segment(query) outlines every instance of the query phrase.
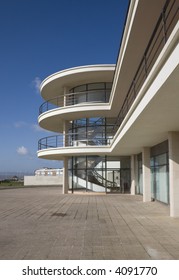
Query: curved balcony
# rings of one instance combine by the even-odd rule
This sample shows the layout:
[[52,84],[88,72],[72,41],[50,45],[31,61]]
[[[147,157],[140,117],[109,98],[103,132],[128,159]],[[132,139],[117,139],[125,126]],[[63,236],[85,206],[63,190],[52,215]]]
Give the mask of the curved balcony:
[[48,100],[41,105],[39,109],[39,115],[40,115],[48,111],[59,108],[71,106],[79,106],[86,103],[108,103],[111,90],[105,89],[107,90],[102,89],[104,90],[99,89],[101,90],[84,91],[80,92],[70,93],[58,96],[54,98]]
[[[113,77],[115,69],[115,65],[113,64],[102,64],[104,65],[98,64],[100,65],[89,65],[76,67],[63,70],[55,73],[46,78],[42,83],[40,87],[40,89],[41,95],[44,100],[48,100],[64,93],[64,89],[67,88],[73,89],[79,86],[79,85],[99,83],[110,83],[113,81]],[[99,87],[95,88],[92,89],[99,89]],[[82,90],[80,90],[75,90],[77,92]],[[110,89],[107,86],[106,89]],[[87,90],[88,89],[83,89],[83,90]]]
[[71,134],[66,134],[65,136],[61,135],[55,135],[47,137],[41,138],[38,142],[38,148],[39,152],[41,150],[55,148],[75,147],[92,146],[109,146],[113,138],[112,136],[107,138],[99,137],[87,137],[85,140],[82,136],[80,139],[74,139],[74,136],[76,135],[69,133]]

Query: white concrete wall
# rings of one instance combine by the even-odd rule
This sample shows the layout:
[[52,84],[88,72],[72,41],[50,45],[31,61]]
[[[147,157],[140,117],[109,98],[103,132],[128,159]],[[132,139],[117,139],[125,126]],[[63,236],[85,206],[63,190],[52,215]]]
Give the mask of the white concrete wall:
[[[76,176],[73,176],[74,188],[74,190],[80,189],[81,188],[85,190],[86,190],[86,180],[80,178]],[[105,192],[105,187],[98,185],[94,183],[88,182],[87,189],[95,192]],[[76,185],[77,183],[78,187],[76,189]],[[70,184],[71,189],[72,187],[71,183]],[[70,183],[72,180],[71,181],[71,176],[70,179]]]
[[53,185],[62,185],[63,183],[63,175],[59,175],[61,176],[24,176],[24,186],[41,186],[45,185],[43,186],[50,185],[48,186]]

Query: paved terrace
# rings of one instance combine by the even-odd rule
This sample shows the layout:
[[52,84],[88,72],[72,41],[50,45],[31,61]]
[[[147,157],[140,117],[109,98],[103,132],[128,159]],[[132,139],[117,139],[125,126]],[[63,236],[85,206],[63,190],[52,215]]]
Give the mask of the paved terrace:
[[156,202],[146,203],[142,203],[142,197],[138,196],[124,195],[74,194],[62,195],[59,187],[39,187],[37,188],[31,188],[0,190],[0,259],[68,259],[72,260],[77,259],[156,259],[179,259],[179,219],[169,218],[169,210],[168,206]]

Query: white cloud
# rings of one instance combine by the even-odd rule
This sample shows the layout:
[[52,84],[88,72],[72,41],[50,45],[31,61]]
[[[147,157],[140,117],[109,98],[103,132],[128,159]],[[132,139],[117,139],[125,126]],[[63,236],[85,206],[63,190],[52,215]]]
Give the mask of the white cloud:
[[43,127],[42,129],[38,124],[32,124],[32,129],[35,131],[39,132],[40,131],[44,131]]
[[20,155],[27,155],[28,153],[28,149],[26,147],[22,146],[17,148],[17,153]]
[[23,121],[19,121],[14,123],[15,128],[19,128],[23,127],[27,125],[27,123]]
[[32,84],[35,89],[37,93],[40,93],[40,89],[41,79],[39,77],[35,77],[35,78],[32,82]]
[[13,126],[18,129],[20,129],[26,127],[27,129],[31,129],[36,132],[42,132],[46,130],[42,128],[36,123],[33,124],[25,122],[26,121],[18,121],[14,123]]

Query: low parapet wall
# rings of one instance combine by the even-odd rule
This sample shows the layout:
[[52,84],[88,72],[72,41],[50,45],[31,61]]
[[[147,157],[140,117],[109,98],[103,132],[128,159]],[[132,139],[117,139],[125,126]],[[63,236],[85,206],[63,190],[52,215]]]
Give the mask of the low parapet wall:
[[52,185],[54,186],[55,185],[62,185],[63,181],[63,176],[24,176],[24,186],[43,186],[43,185],[45,186],[50,185],[48,186]]

